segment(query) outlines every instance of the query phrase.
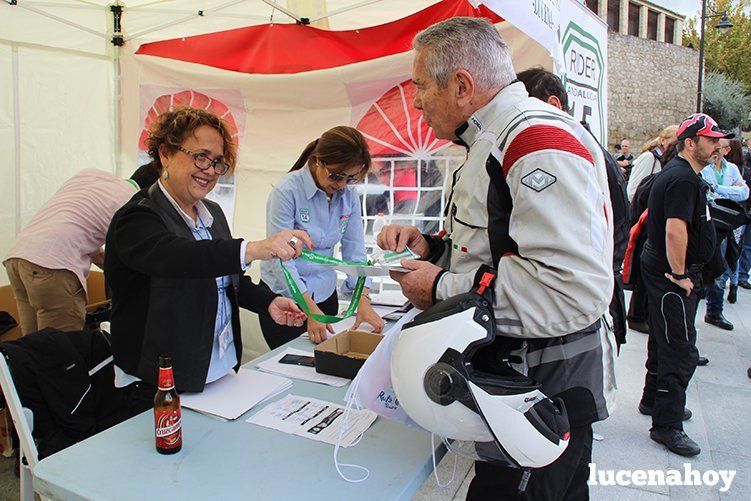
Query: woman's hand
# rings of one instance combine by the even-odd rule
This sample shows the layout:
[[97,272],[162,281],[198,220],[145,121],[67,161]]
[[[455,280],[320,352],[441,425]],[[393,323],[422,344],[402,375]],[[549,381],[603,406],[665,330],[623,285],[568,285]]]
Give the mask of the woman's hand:
[[[334,328],[329,324],[325,324],[317,321],[312,318],[308,318],[307,326],[308,336],[311,341],[317,344],[327,340],[327,333],[331,333],[334,334]],[[309,303],[310,313],[322,315],[323,313],[318,306],[313,303],[311,306]]]
[[301,230],[283,230],[263,240],[248,243],[246,247],[246,264],[254,260],[268,260],[277,258],[285,261],[299,257],[305,244],[311,250],[313,247],[312,241],[306,232]]
[[280,296],[274,299],[268,307],[268,311],[272,319],[278,324],[290,327],[298,327],[302,326],[305,320],[306,316],[299,308],[292,299]]
[[369,298],[363,295],[360,300],[356,316],[356,320],[352,327],[353,330],[357,329],[363,322],[371,325],[376,333],[380,333],[385,325],[385,321],[379,316],[371,306]]

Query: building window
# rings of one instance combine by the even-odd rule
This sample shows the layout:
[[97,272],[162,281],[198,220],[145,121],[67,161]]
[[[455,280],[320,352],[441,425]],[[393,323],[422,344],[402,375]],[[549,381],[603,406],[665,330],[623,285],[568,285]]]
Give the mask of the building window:
[[639,36],[640,7],[639,5],[629,1],[629,6],[628,11],[629,15],[628,22],[628,34],[634,36]]
[[620,32],[620,2],[611,0],[608,4],[607,21],[608,25],[610,29],[616,32]]
[[596,14],[598,14],[599,6],[599,0],[586,0],[586,5],[590,10]]
[[666,17],[665,24],[665,42],[674,43],[675,27],[675,20],[672,18]]
[[655,11],[649,10],[648,13],[647,34],[647,38],[651,40],[657,40],[657,30],[658,16],[659,14]]

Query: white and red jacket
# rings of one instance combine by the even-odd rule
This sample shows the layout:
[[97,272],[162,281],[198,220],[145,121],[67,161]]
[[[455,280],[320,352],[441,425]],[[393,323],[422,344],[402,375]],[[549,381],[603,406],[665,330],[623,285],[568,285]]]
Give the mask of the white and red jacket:
[[[448,271],[437,278],[433,291],[437,301],[471,290],[479,269],[484,265],[496,269],[494,308],[499,335],[527,340],[518,351],[523,361],[523,370],[541,380],[555,381],[555,388],[547,387],[548,396],[580,384],[596,394],[597,416],[586,420],[602,419],[608,415],[604,394],[612,393],[614,386],[612,334],[602,321],[613,294],[613,225],[604,157],[594,138],[572,117],[537,99],[529,97],[523,84],[516,82],[501,90],[490,103],[475,112],[456,134],[468,149],[466,162],[454,172],[446,211],[445,234],[441,241],[431,240],[431,258]],[[561,370],[570,372],[571,380],[561,377]],[[572,369],[562,367],[572,362]]]

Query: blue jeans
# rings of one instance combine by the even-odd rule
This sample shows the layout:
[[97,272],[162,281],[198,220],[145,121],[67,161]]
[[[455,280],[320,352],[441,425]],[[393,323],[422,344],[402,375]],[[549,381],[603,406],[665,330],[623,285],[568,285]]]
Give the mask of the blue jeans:
[[749,278],[749,271],[751,268],[751,225],[746,225],[744,231],[742,239],[740,255],[738,265],[735,276],[735,284],[739,283],[748,282]]
[[[706,315],[713,316],[717,316],[721,315],[723,311],[725,290],[726,284],[731,278],[735,276],[735,271],[729,269],[726,264],[725,272],[712,283],[706,286]],[[727,240],[723,240],[721,244],[721,252],[724,258],[727,248]]]

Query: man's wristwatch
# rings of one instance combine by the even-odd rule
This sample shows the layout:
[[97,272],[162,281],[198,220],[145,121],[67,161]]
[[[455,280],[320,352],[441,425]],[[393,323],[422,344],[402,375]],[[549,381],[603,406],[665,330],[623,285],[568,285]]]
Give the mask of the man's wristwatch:
[[689,275],[687,273],[679,274],[675,273],[671,271],[669,273],[674,279],[679,281],[684,279],[689,278]]

